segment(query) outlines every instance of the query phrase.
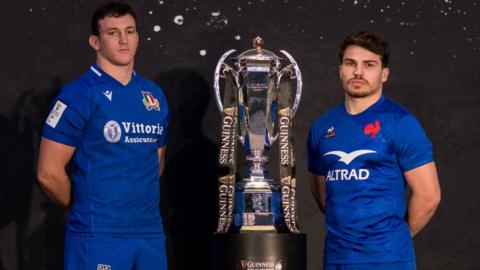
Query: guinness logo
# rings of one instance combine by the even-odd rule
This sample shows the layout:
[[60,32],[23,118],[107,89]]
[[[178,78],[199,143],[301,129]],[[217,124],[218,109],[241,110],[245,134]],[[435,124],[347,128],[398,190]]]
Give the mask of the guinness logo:
[[226,175],[228,176],[224,176],[219,178],[219,182],[223,183],[221,184],[229,185],[234,184],[235,180],[233,175]]
[[239,261],[240,265],[239,269],[244,270],[282,270],[283,268],[283,264],[282,260],[271,259],[267,258],[258,258],[252,259],[243,259]]

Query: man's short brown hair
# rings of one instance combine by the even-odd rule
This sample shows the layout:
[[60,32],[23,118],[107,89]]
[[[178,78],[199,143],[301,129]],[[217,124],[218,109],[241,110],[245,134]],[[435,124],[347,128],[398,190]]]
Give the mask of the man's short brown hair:
[[389,46],[387,42],[383,38],[376,34],[371,32],[364,31],[360,31],[352,34],[347,37],[342,44],[340,48],[339,56],[341,64],[343,61],[343,56],[345,51],[348,46],[353,45],[359,46],[368,50],[378,55],[381,57],[382,65],[384,68],[388,66],[389,56]]
[[112,1],[104,4],[95,10],[92,16],[91,21],[91,27],[92,35],[99,36],[99,21],[107,17],[113,17],[117,18],[129,14],[136,20],[135,14],[131,6],[124,2],[120,1]]

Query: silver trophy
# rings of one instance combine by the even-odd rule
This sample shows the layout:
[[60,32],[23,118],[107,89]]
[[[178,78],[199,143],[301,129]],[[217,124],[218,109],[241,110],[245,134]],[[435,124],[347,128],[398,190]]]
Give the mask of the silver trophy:
[[[300,69],[294,58],[286,50],[281,50],[283,58],[268,50],[262,49],[263,39],[257,36],[253,41],[254,48],[243,52],[232,58],[236,50],[230,50],[223,54],[215,68],[214,86],[218,108],[222,114],[221,131],[221,144],[219,156],[220,175],[219,180],[219,216],[217,232],[242,231],[298,232],[295,198],[296,187],[295,172],[295,163],[293,151],[292,121],[301,98],[302,80]],[[279,143],[279,180],[271,179],[265,167],[269,159],[265,154],[277,140]],[[246,162],[250,165],[242,180],[236,181],[237,142],[239,142],[247,152]]]

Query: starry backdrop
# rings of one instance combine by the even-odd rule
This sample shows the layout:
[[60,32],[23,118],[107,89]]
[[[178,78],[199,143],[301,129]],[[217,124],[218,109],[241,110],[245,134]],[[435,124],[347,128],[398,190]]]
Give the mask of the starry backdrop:
[[[301,68],[304,80],[303,97],[295,119],[299,217],[302,231],[308,234],[308,269],[321,269],[324,233],[323,217],[310,194],[306,176],[306,133],[314,119],[342,100],[343,94],[338,76],[338,46],[347,35],[358,30],[374,31],[384,36],[391,44],[390,78],[385,87],[385,95],[403,105],[417,116],[434,145],[435,157],[442,187],[442,202],[437,213],[430,223],[415,239],[418,269],[477,269],[480,252],[480,183],[477,170],[480,166],[480,93],[480,1],[434,0],[427,1],[321,0],[212,0],[160,0],[156,1],[130,1],[136,11],[140,36],[140,46],[136,60],[136,71],[155,81],[164,89],[169,101],[172,113],[165,174],[161,181],[162,207],[167,235],[171,269],[209,269],[211,262],[209,237],[216,224],[216,164],[220,118],[213,99],[213,71],[220,56],[229,49],[245,50],[251,48],[251,39],[257,35],[264,37],[266,48],[275,52],[285,49],[295,57]],[[41,130],[50,102],[62,85],[74,79],[94,62],[94,53],[87,43],[90,17],[99,1],[5,0],[0,3],[0,132],[0,269],[62,269],[64,213],[45,197],[35,179],[35,167]]]

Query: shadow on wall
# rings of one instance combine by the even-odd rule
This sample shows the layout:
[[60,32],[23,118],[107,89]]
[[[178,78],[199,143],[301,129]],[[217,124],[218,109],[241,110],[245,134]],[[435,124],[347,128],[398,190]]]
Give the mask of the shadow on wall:
[[216,227],[217,206],[216,193],[218,147],[208,139],[201,130],[201,123],[211,98],[210,87],[203,77],[193,70],[183,69],[177,69],[160,74],[156,80],[166,94],[170,108],[170,120],[165,169],[161,182],[161,208],[166,231],[169,255],[170,270],[199,269],[211,269],[211,235]]
[[30,90],[21,95],[14,107],[14,111],[8,117],[0,116],[0,129],[2,133],[0,143],[0,201],[0,269],[63,269],[63,236],[64,218],[61,210],[53,205],[43,194],[36,180],[36,162],[41,131],[51,100],[60,88],[61,83],[59,79],[54,79],[52,88],[44,91]]

